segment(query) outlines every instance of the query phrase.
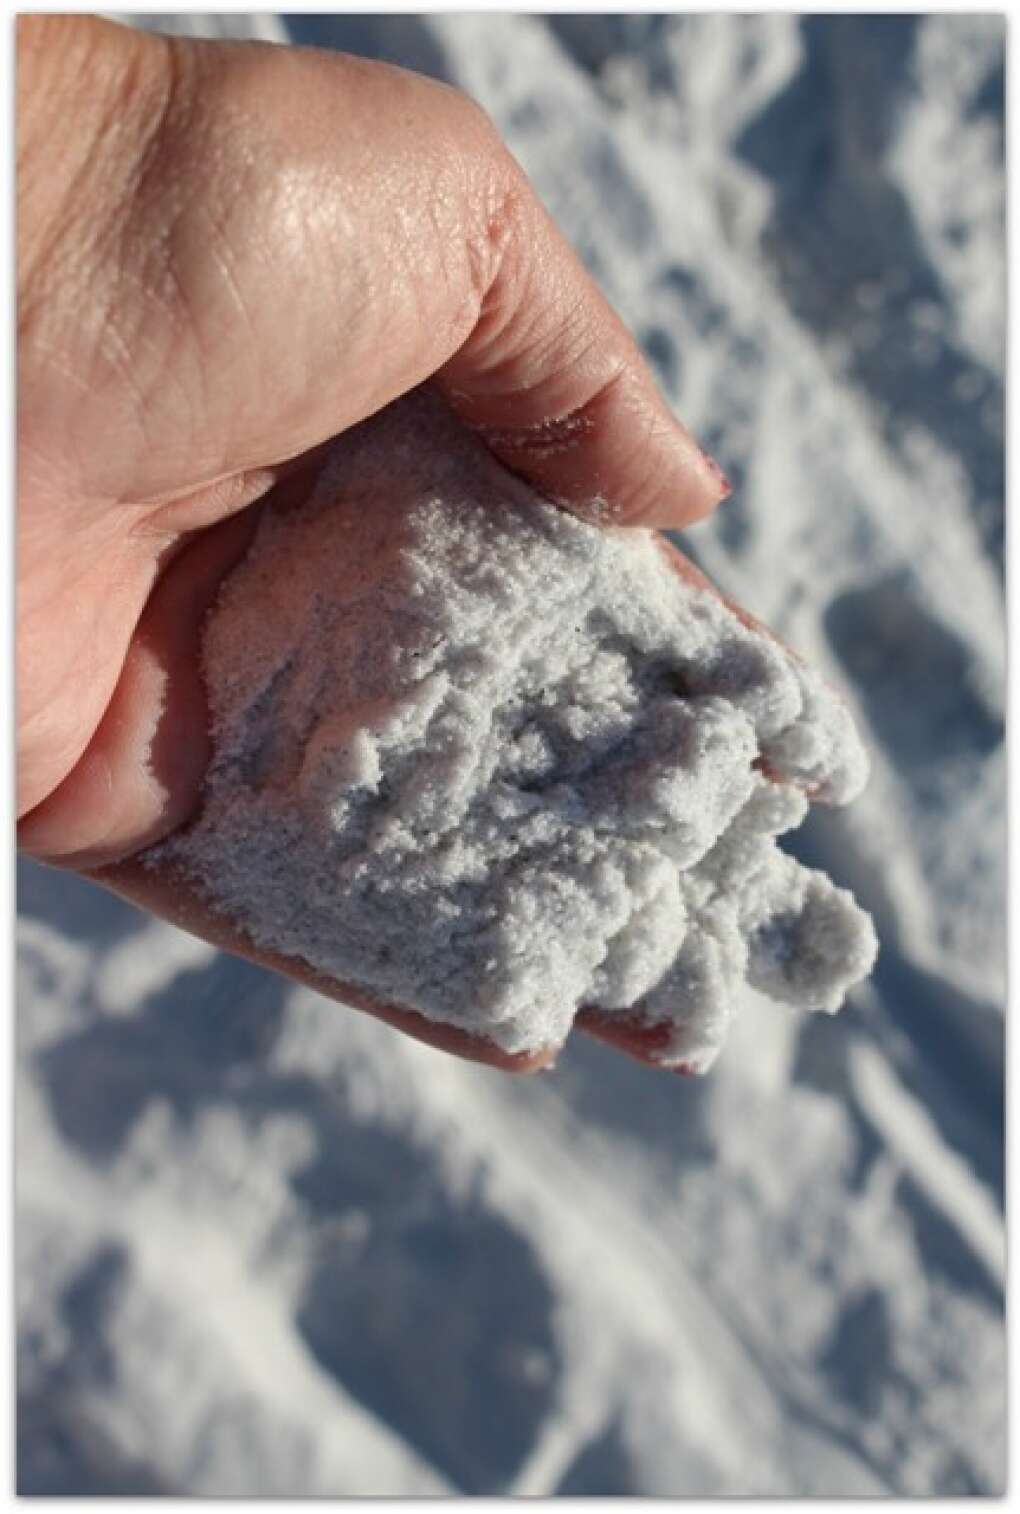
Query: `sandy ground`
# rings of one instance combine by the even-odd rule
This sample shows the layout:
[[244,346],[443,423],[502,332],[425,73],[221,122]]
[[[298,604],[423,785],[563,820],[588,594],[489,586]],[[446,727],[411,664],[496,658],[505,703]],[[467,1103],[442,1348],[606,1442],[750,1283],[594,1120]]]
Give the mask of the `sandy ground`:
[[[553,212],[642,341],[673,403],[737,484],[733,498],[685,543],[705,569],[844,688],[874,756],[872,785],[849,813],[818,815],[796,839],[798,856],[824,866],[874,913],[883,945],[877,972],[838,1019],[793,1017],[749,995],[735,1034],[711,1077],[694,1083],[650,1072],[578,1039],[552,1074],[521,1082],[444,1057],[148,919],[75,879],[25,864],[20,872],[17,1146],[20,1484],[24,1492],[693,1494],[995,1493],[1004,1487],[1002,1024],[1004,985],[1003,588],[1002,584],[1004,289],[1001,19],[974,17],[487,17],[291,17],[292,36],[409,64],[462,85],[487,106]],[[229,17],[204,29],[252,30],[251,18]],[[283,40],[284,24],[262,16],[255,31]]]

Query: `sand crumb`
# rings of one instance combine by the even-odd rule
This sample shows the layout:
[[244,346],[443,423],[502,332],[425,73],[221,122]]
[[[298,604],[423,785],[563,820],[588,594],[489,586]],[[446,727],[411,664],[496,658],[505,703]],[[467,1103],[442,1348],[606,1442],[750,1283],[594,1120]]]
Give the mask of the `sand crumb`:
[[780,851],[775,838],[802,822],[810,796],[845,804],[863,787],[868,765],[846,708],[814,672],[672,571],[654,533],[592,526],[544,502],[505,471],[433,396],[418,392],[343,437],[310,501],[295,511],[266,514],[247,558],[226,582],[205,627],[203,651],[214,751],[198,821],[148,854],[148,861],[181,869],[201,895],[258,943],[390,1002],[464,1029],[514,1054],[563,1043],[581,1006],[669,1028],[659,1059],[703,1072],[718,1053],[744,983],[800,1009],[832,1011],[871,966],[877,949],[871,921],[844,889]]

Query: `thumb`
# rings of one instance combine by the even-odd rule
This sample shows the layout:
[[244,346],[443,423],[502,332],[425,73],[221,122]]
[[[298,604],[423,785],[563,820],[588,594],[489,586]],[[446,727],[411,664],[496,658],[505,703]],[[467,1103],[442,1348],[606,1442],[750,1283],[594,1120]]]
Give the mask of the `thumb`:
[[504,158],[499,165],[511,184],[494,231],[497,247],[492,280],[483,295],[475,324],[461,347],[437,377],[453,407],[507,467],[532,483],[542,494],[589,517],[619,524],[680,529],[708,515],[732,487],[717,463],[697,443],[668,408],[637,345],[570,248],[516,166]]
[[[116,431],[129,442],[93,466],[130,465],[132,477],[95,479],[92,492],[148,501],[277,464],[325,441],[432,377],[457,412],[505,464],[554,500],[624,523],[680,528],[709,513],[729,489],[724,477],[671,412],[633,339],[556,227],[490,120],[466,95],[417,74],[340,54],[303,49],[164,40],[164,67],[153,70],[167,98],[125,212],[131,232],[119,241],[131,266],[119,272],[108,319],[132,360],[132,386],[122,394],[126,415]],[[120,311],[124,289],[145,293],[143,310]],[[78,416],[84,436],[96,434],[88,416]],[[187,477],[182,476],[182,433],[187,439]],[[108,411],[111,383],[98,386]]]
[[[346,338],[344,395],[328,380],[321,344],[330,342],[330,313],[324,310],[304,341],[305,372],[321,372],[324,381],[308,399],[316,427],[301,440],[322,440],[432,377],[463,421],[480,434],[501,462],[555,501],[624,524],[681,528],[708,514],[729,491],[728,481],[667,406],[640,349],[556,226],[488,116],[465,95],[418,74],[337,54],[301,49],[264,49],[249,75],[269,146],[264,161],[282,163],[288,178],[307,178],[310,163],[320,201],[307,223],[316,229],[307,247],[307,265],[327,268],[334,288],[358,291],[357,303],[341,298],[335,326]],[[228,99],[234,112],[243,96],[239,49]],[[290,240],[280,260],[280,274],[294,245]]]

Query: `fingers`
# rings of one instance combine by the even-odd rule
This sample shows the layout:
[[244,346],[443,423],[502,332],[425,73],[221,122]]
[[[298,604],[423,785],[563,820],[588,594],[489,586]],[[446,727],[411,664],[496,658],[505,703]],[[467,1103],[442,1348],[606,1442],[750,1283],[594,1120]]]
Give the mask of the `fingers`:
[[[302,962],[260,948],[205,905],[183,880],[158,869],[145,868],[138,860],[128,860],[86,872],[87,877],[125,899],[221,949],[274,971],[341,1004],[364,1012],[431,1047],[498,1070],[518,1074],[533,1074],[554,1064],[562,1048],[554,1047],[513,1055],[462,1030],[430,1020],[417,1012],[382,1003],[363,991],[321,975]],[[635,1019],[593,1010],[580,1010],[575,1026],[616,1050],[654,1067],[674,1034],[670,1026],[650,1026]],[[685,1073],[685,1067],[671,1069]]]
[[208,908],[183,880],[164,870],[147,868],[136,860],[127,860],[85,873],[89,878],[131,902],[222,949],[271,970],[342,1004],[366,1013],[436,1049],[507,1072],[533,1074],[555,1059],[556,1047],[514,1056],[457,1028],[432,1021],[413,1011],[382,1003],[362,991],[319,974],[301,961],[258,948],[242,933]]
[[611,1013],[599,1010],[581,1009],[575,1021],[576,1027],[620,1052],[646,1065],[688,1076],[693,1074],[694,1069],[685,1063],[672,1060],[664,1063],[663,1056],[669,1053],[675,1041],[676,1029],[672,1024],[652,1024],[624,1013]]
[[209,757],[206,698],[200,675],[199,644],[203,617],[226,573],[237,563],[249,544],[256,524],[255,512],[250,511],[200,535],[174,558],[154,589],[133,636],[112,699],[82,757],[52,793],[18,822],[18,847],[38,859],[80,869],[98,866],[144,847],[182,823],[196,807]]
[[668,408],[638,347],[542,207],[525,179],[507,159],[498,168],[509,180],[491,233],[498,250],[476,323],[456,354],[438,375],[452,405],[508,468],[526,478],[540,493],[597,521],[679,529],[709,514],[731,489],[718,464],[700,448]]

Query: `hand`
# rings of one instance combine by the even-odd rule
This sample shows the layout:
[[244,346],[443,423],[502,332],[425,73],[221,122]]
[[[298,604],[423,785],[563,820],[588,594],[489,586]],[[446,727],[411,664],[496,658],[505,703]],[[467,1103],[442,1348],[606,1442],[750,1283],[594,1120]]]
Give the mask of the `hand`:
[[[726,480],[666,408],[634,343],[565,244],[484,114],[464,96],[418,75],[343,55],[288,48],[169,39],[89,18],[37,16],[18,22],[18,450],[17,725],[19,846],[39,859],[88,872],[170,919],[351,1003],[357,995],[255,951],[195,903],[132,864],[131,856],[183,823],[196,808],[210,749],[197,655],[202,615],[252,536],[258,501],[273,488],[301,490],[321,444],[429,377],[504,463],[560,503],[583,510],[597,497],[616,523],[681,527],[706,515],[726,493]],[[372,1004],[372,1010],[437,1044],[503,1064],[509,1059],[407,1013]]]

